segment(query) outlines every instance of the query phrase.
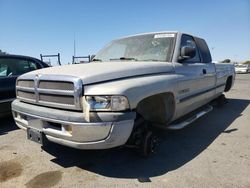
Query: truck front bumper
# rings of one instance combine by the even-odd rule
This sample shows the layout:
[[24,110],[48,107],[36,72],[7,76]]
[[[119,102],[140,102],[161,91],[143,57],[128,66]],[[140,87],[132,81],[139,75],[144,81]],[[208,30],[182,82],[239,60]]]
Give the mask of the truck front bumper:
[[83,112],[76,112],[56,109],[24,103],[16,99],[12,104],[12,113],[17,126],[25,130],[28,128],[34,128],[39,130],[44,133],[45,136],[49,141],[79,149],[106,149],[124,145],[127,141],[132,131],[135,117],[135,112],[90,112],[90,121],[86,120]]

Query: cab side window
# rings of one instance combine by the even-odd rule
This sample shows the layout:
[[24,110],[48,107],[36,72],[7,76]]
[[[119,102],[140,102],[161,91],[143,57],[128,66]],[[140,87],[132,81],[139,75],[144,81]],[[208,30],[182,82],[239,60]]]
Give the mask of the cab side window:
[[0,77],[7,77],[14,76],[18,76],[25,73],[30,71],[38,69],[36,63],[32,62],[30,62],[27,60],[23,59],[5,58],[1,58],[0,61]]
[[7,65],[3,64],[2,65],[0,60],[0,77],[4,77],[7,76],[7,69],[8,69]]
[[201,62],[201,61],[198,49],[196,44],[192,36],[186,35],[182,35],[181,42],[181,49],[184,46],[188,46],[192,47],[196,49],[196,53],[195,57],[193,57],[192,59],[188,59],[184,61],[186,62],[193,62],[191,63],[197,62]]
[[35,62],[32,61],[29,61],[30,71],[32,71],[40,68],[38,66]]
[[30,71],[29,62],[26,60],[18,60],[13,63],[15,64],[13,64],[16,70],[12,73],[15,73],[12,75],[20,75]]

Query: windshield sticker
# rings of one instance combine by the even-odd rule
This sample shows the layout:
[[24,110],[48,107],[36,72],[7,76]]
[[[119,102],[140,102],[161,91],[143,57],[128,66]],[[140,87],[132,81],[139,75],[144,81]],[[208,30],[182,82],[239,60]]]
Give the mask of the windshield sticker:
[[173,37],[176,35],[174,34],[165,33],[163,34],[158,34],[154,35],[154,38],[168,38]]

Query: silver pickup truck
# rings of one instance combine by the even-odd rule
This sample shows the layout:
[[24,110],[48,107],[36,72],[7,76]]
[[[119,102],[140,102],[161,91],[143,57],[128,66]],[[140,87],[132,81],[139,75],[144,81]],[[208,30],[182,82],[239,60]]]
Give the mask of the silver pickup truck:
[[25,74],[19,77],[16,83],[16,92],[17,98],[12,104],[12,109],[15,122],[21,128],[27,131],[28,139],[41,143],[49,141],[79,149],[105,149],[125,145],[133,146],[140,149],[145,155],[153,152],[155,140],[152,131],[152,127],[158,127],[166,129],[181,129],[203,115],[212,110],[210,102],[229,90],[233,85],[235,77],[234,65],[228,64],[212,63],[211,55],[205,40],[191,35],[179,32],[156,32],[125,37],[113,41],[107,45],[94,57],[90,63],[75,65],[68,65],[42,69]]

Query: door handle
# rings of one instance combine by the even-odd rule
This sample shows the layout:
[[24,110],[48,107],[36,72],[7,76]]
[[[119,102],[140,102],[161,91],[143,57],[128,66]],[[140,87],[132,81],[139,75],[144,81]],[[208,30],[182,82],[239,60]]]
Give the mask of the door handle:
[[203,74],[206,74],[207,73],[206,69],[204,69],[202,70]]

